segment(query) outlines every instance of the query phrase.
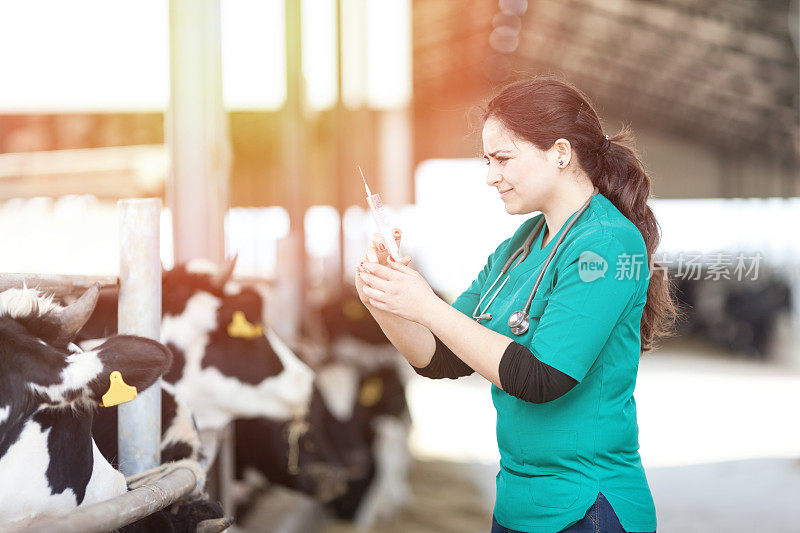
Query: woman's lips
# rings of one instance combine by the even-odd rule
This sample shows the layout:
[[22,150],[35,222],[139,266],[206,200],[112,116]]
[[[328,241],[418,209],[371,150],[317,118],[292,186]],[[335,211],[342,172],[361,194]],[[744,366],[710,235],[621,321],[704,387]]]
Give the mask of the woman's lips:
[[500,195],[501,196],[502,196],[512,190],[514,190],[510,188],[503,191],[499,191]]

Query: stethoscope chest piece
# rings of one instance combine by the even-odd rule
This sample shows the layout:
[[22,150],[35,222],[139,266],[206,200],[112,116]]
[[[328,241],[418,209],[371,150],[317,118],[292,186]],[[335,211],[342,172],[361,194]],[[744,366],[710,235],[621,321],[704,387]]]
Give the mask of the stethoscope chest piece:
[[[508,319],[508,325],[514,335],[524,335],[529,329],[529,312],[538,288],[548,266],[560,244],[576,221],[589,206],[591,201],[591,196],[570,220],[564,228],[544,262],[531,291],[523,310],[513,312]],[[496,291],[481,313],[479,307],[503,275],[526,259],[530,251],[532,242],[539,233],[545,222],[543,216],[533,229],[521,247],[516,250],[508,259],[495,280],[477,304],[472,316],[479,324],[481,320],[491,320],[492,316],[487,310],[509,279],[508,276]],[[600,192],[595,186],[592,196],[596,195]]]
[[529,330],[529,315],[523,311],[516,311],[511,314],[508,320],[508,325],[514,335],[523,335]]

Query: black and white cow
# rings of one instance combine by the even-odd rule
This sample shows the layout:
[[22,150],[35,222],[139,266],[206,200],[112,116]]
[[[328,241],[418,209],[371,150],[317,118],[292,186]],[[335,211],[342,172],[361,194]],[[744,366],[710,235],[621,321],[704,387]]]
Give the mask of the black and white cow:
[[711,279],[694,279],[679,276],[676,282],[676,296],[681,304],[683,316],[678,325],[680,335],[694,335],[705,338],[727,350],[763,360],[770,356],[774,333],[781,318],[792,310],[791,292],[788,283],[779,275],[768,270],[759,280]]
[[326,503],[336,516],[353,520],[362,527],[369,527],[380,519],[390,519],[406,504],[410,494],[407,477],[410,460],[407,445],[410,420],[404,393],[407,366],[354,293],[323,306],[318,315],[326,341],[323,350],[312,350],[328,356],[316,359],[314,389],[308,415],[298,439],[292,437],[298,431],[297,422],[276,421],[263,418],[240,420],[235,422],[237,477],[244,478],[248,468],[254,469],[271,481],[314,496]]
[[[213,461],[221,432],[234,418],[264,416],[279,420],[287,420],[303,414],[308,407],[312,387],[313,373],[264,322],[265,300],[259,290],[230,281],[233,263],[221,269],[212,263],[195,261],[162,272],[162,316],[160,340],[174,353],[172,365],[163,380],[171,385],[177,399],[190,410],[200,431],[204,456]],[[116,332],[118,291],[110,289],[103,292],[95,312],[80,334],[82,340],[103,338]]]
[[[369,425],[374,437],[371,443],[376,470],[368,491],[357,509],[356,522],[365,527],[380,519],[390,519],[405,506],[410,498],[408,471],[411,460],[407,444],[411,421],[405,397],[405,384],[414,374],[409,365],[387,338],[378,324],[360,301],[354,287],[347,286],[337,298],[333,298],[320,308],[319,315],[325,333],[327,350],[332,360],[318,369],[318,387],[328,390],[326,396],[331,399],[341,378],[334,377],[344,373],[340,370],[333,370],[343,366],[351,368],[362,378],[360,397],[372,389],[376,378],[384,384],[382,400],[368,411],[368,416],[356,417]],[[333,405],[332,400],[328,400],[328,405]]]
[[378,518],[390,517],[408,497],[407,485],[402,481],[406,476],[408,456],[405,446],[408,422],[403,385],[393,367],[361,372],[351,364],[329,363],[318,370],[308,416],[294,439],[295,422],[276,421],[265,418],[240,419],[234,422],[235,432],[237,478],[243,479],[248,469],[254,469],[269,481],[313,496],[323,502],[338,517],[353,520],[364,526],[372,525]]
[[170,351],[159,343],[145,338],[124,335],[111,337],[93,350],[83,351],[71,341],[90,315],[99,296],[96,285],[70,306],[63,307],[32,289],[11,289],[0,293],[0,524],[22,525],[35,517],[61,515],[78,507],[109,499],[125,492],[127,488],[123,474],[113,468],[100,453],[91,435],[93,411],[109,388],[111,371],[119,371],[127,384],[144,391],[171,365]]

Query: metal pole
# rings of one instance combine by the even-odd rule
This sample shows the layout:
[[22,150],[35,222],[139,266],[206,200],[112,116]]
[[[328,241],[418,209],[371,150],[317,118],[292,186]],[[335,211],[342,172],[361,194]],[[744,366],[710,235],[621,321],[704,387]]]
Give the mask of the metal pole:
[[[172,212],[175,264],[183,263],[195,258],[206,258],[221,265],[225,255],[224,230],[224,215],[229,206],[229,180],[231,160],[231,149],[228,128],[228,115],[223,105],[221,32],[220,21],[220,0],[169,0],[170,18],[170,102],[165,123],[165,133],[171,156],[171,174],[167,188],[168,204]],[[232,469],[225,469],[225,462],[220,468],[221,481],[232,478]]]
[[89,287],[95,283],[99,283],[103,286],[110,285],[116,285],[118,281],[117,277],[109,276],[58,275],[48,275],[24,273],[5,273],[0,275],[0,292],[12,288],[20,288],[24,285],[30,288],[36,288],[49,293],[53,293],[57,296],[64,296]]
[[[120,217],[120,287],[118,317],[118,333],[136,335],[158,340],[160,336],[161,308],[160,226],[161,199],[127,199],[118,201]],[[139,393],[136,400],[119,405],[118,442],[120,470],[128,476],[160,465],[161,412],[161,383],[159,379],[154,385]]]
[[284,274],[284,278],[280,280],[282,287],[281,314],[284,324],[279,331],[292,340],[299,330],[300,315],[306,308],[306,283],[307,261],[305,246],[304,218],[307,207],[306,191],[304,187],[306,167],[304,160],[303,150],[307,148],[304,111],[304,87],[302,69],[302,29],[301,2],[294,0],[285,0],[286,56],[287,93],[284,120],[284,147],[285,187],[284,192],[290,219],[290,227],[289,234],[279,248],[279,275]]
[[232,487],[235,473],[235,446],[233,430],[233,424],[229,424],[224,428],[219,451],[219,468],[220,480],[219,478],[221,503],[225,514],[231,516],[235,514],[235,504]]
[[344,81],[343,76],[343,38],[342,34],[343,26],[343,0],[336,0],[336,53],[337,68],[336,72],[337,98],[334,112],[335,120],[335,130],[336,134],[334,139],[335,153],[335,171],[337,187],[337,208],[339,215],[340,228],[339,235],[339,268],[337,282],[334,288],[334,298],[341,298],[345,293],[344,288],[353,283],[349,275],[345,276],[346,272],[345,251],[346,241],[344,217],[348,201],[347,188],[345,184],[348,174],[346,170],[345,144],[344,140],[346,136],[345,127],[345,110],[343,94]]
[[74,509],[66,516],[35,521],[24,528],[25,532],[48,533],[55,531],[62,533],[97,533],[111,531],[149,515],[175,502],[195,488],[198,482],[194,473],[189,468],[179,468],[155,482],[138,488],[111,499],[87,506]]
[[222,102],[222,69],[220,27],[220,0],[170,0],[170,101],[165,122],[165,134],[171,158],[171,174],[167,186],[167,201],[172,213],[175,263],[180,263],[197,258],[205,258],[218,263],[224,259],[224,214],[228,207],[228,186],[231,157],[227,115]]

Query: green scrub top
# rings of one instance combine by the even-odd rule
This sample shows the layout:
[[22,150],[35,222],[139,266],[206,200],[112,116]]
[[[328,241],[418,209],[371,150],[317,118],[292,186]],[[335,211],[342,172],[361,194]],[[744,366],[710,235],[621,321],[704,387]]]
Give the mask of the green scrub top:
[[[541,361],[565,373],[579,382],[573,389],[553,401],[537,404],[518,399],[492,384],[491,394],[497,413],[496,432],[501,459],[494,512],[496,521],[507,528],[536,533],[556,533],[582,519],[601,491],[608,500],[626,532],[653,532],[656,528],[655,508],[638,451],[638,428],[635,402],[633,396],[640,354],[640,327],[649,281],[646,246],[639,229],[604,196],[598,192],[565,237],[554,256],[531,304],[529,332],[516,337],[507,325],[509,315],[524,306],[543,263],[567,224],[541,249],[543,229],[534,242],[528,258],[511,270],[509,279],[488,309],[494,318],[481,324],[527,347]],[[451,304],[469,318],[509,257],[522,244],[543,214],[525,220],[512,237],[500,244],[472,285]],[[500,280],[481,304],[481,311],[504,280]]]

